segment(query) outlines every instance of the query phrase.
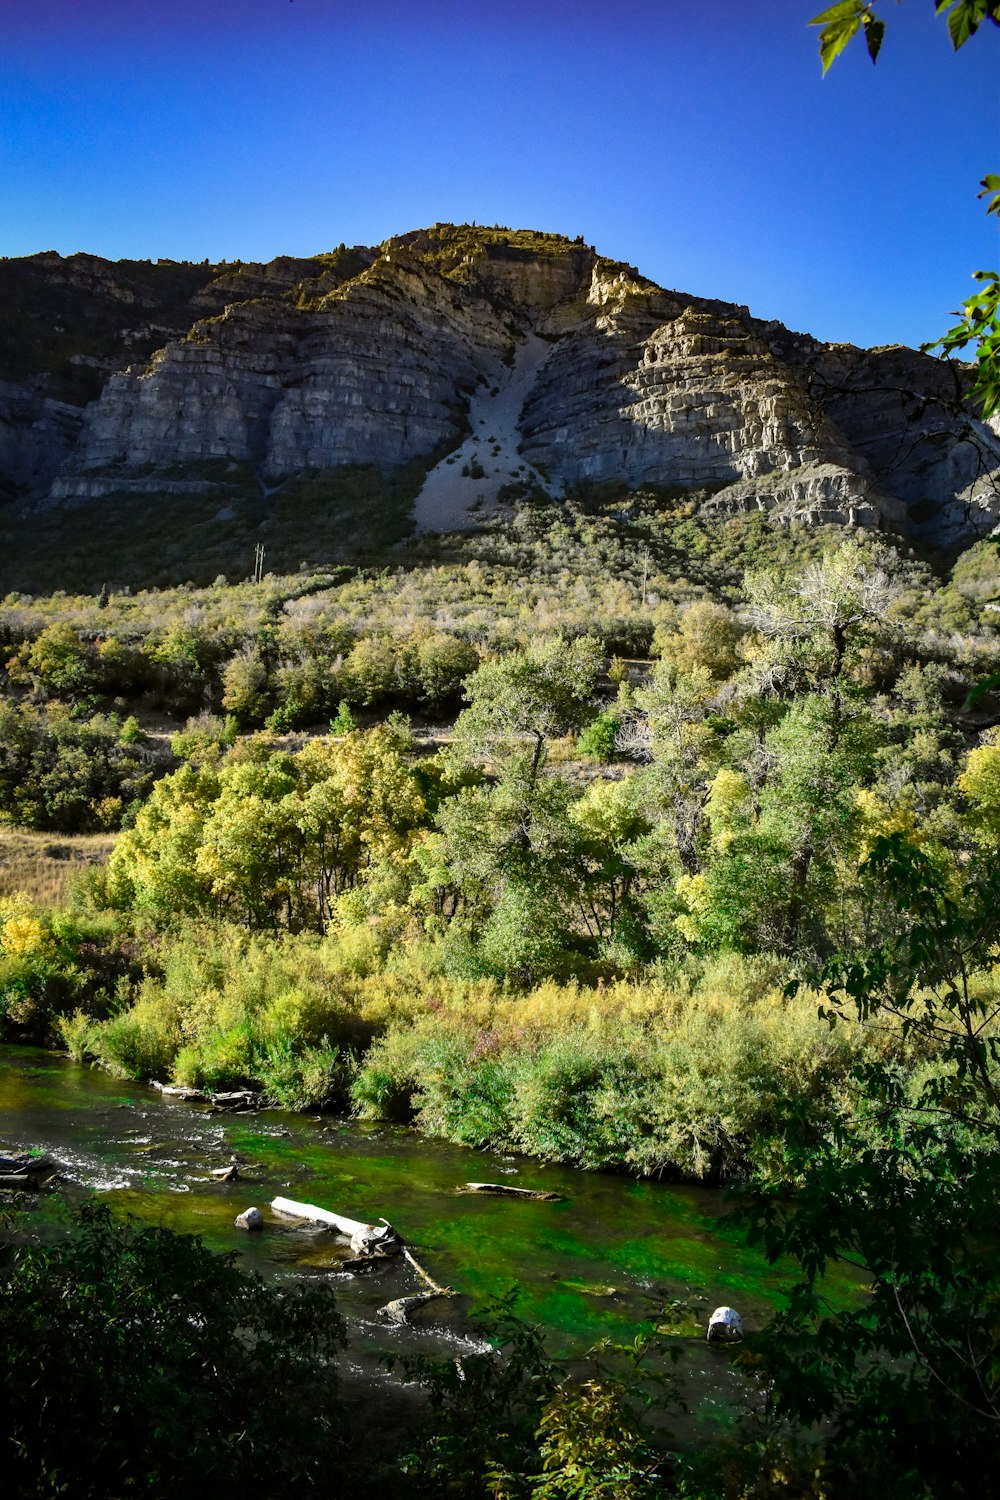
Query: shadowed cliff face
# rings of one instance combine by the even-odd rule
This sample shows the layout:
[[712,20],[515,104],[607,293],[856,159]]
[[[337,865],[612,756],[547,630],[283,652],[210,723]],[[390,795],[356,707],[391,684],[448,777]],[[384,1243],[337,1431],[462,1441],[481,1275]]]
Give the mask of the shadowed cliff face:
[[[905,349],[870,351],[827,345],[751,317],[747,309],[669,291],[559,235],[439,225],[369,248],[249,266],[118,263],[48,254],[0,264],[0,493],[33,507],[133,494],[138,508],[153,497],[205,491],[219,465],[237,465],[264,494],[294,477],[361,464],[387,471],[458,446],[467,431],[470,404],[504,388],[530,337],[550,345],[504,444],[555,490],[588,479],[711,491],[713,512],[763,508],[793,519],[889,527],[950,547],[992,528],[999,513],[1000,441],[962,406],[959,380],[948,366]],[[461,493],[451,476],[451,516],[461,513]]]

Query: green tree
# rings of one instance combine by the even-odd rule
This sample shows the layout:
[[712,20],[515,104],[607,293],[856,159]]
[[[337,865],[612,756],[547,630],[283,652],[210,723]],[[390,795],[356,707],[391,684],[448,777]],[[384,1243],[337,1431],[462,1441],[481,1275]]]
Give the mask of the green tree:
[[127,811],[147,796],[155,773],[136,744],[123,742],[116,721],[98,715],[88,720],[77,719],[62,704],[47,704],[36,708],[0,700],[0,819],[34,829],[76,833],[120,828]]
[[421,640],[417,649],[418,699],[432,711],[438,710],[460,697],[465,681],[478,666],[480,659],[474,645],[458,637],[440,631]]
[[95,692],[101,684],[97,653],[68,622],[57,621],[43,629],[34,641],[26,645],[7,666],[13,678],[29,678],[37,692],[43,695],[64,698],[71,702]]
[[467,679],[465,694],[470,706],[458,718],[455,733],[456,752],[467,760],[492,762],[506,774],[521,777],[533,788],[544,765],[547,743],[554,736],[582,726],[589,714],[591,698],[602,660],[599,643],[589,636],[569,641],[557,638],[484,664]]
[[247,647],[231,659],[224,672],[222,706],[244,726],[259,724],[263,721],[270,697],[270,679],[267,666],[257,648]]
[[488,967],[524,981],[557,969],[570,943],[580,885],[579,838],[567,815],[574,791],[563,779],[545,774],[548,740],[586,721],[601,659],[598,643],[589,637],[569,642],[558,639],[483,664],[466,680],[467,707],[456,724],[453,758],[457,766],[485,766],[494,778],[491,784],[466,786],[441,804],[436,819],[443,839],[436,850],[464,904],[464,918]]
[[585,927],[594,936],[611,944],[622,939],[626,945],[641,942],[643,922],[635,891],[639,878],[638,843],[651,829],[634,777],[618,781],[596,781],[568,808],[568,816],[577,831],[576,861],[581,873],[578,898]]
[[829,695],[803,694],[788,705],[778,722],[753,746],[752,757],[739,770],[716,774],[704,803],[712,838],[702,853],[702,873],[696,886],[686,882],[679,887],[692,909],[687,919],[687,932],[712,946],[818,957],[830,951],[831,939],[856,882],[848,857],[857,846],[862,816],[857,793],[869,776],[881,729],[860,709],[846,722]]
[[252,928],[293,928],[302,924],[300,890],[304,859],[303,841],[296,815],[298,808],[298,777],[295,762],[290,755],[271,755],[261,760],[230,761],[219,774],[219,793],[204,820],[195,859],[195,871],[207,884],[219,907]]
[[463,922],[479,946],[484,961],[489,968],[526,982],[557,969],[572,935],[579,894],[578,839],[567,815],[574,791],[562,778],[547,775],[527,789],[521,781],[503,777],[497,784],[465,787],[441,804],[436,819],[442,837],[437,852],[450,885],[462,896]]
[[108,863],[108,895],[115,905],[125,908],[133,906],[163,921],[210,908],[211,888],[207,875],[196,868],[196,857],[203,835],[205,820],[219,791],[218,773],[211,764],[198,768],[188,765],[160,780],[136,817],[135,825],[118,840]]
[[352,731],[340,742],[314,740],[297,755],[275,751],[266,736],[242,742],[217,765],[187,766],[162,780],[114,851],[109,866],[109,893],[117,904],[147,911],[160,921],[199,911],[227,917],[255,929],[326,927],[338,896],[365,878],[379,860],[406,859],[412,834],[429,821],[422,781],[407,764],[400,730],[386,724],[366,732]]
[[742,633],[739,623],[730,609],[711,600],[700,600],[692,603],[682,612],[675,627],[658,627],[654,634],[652,651],[668,660],[682,673],[701,667],[705,668],[714,679],[721,681],[730,677],[740,663],[739,643]]
[[887,616],[900,591],[896,576],[896,560],[886,549],[852,538],[835,545],[820,559],[789,579],[773,570],[749,570],[744,579],[751,623],[769,645],[755,655],[755,677],[779,689],[804,682],[825,688],[840,707],[847,677],[858,671],[864,652],[892,628]]
[[660,823],[671,838],[671,865],[690,875],[697,874],[700,868],[699,849],[708,783],[720,763],[721,747],[709,717],[717,686],[704,666],[682,673],[666,658],[656,666],[648,687],[636,695],[639,706],[645,714],[651,738],[652,765],[643,778],[650,821]]

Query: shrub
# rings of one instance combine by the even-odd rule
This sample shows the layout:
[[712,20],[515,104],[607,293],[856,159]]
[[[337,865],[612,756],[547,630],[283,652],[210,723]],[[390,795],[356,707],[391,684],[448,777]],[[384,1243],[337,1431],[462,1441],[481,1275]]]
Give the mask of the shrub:
[[123,723],[119,735],[119,742],[124,745],[130,745],[144,743],[145,735],[137,718],[133,715],[129,715]]
[[330,734],[340,737],[351,733],[358,727],[357,722],[346,699],[342,699],[339,704],[337,714],[330,722]]
[[150,992],[120,1013],[94,1029],[92,1033],[92,1048],[101,1063],[118,1076],[142,1079],[165,1079],[172,1076],[174,1063],[181,1041],[179,1018],[175,1010],[162,995]]
[[120,827],[127,809],[147,794],[155,776],[132,743],[123,742],[116,723],[98,715],[85,722],[74,718],[60,704],[37,708],[0,701],[0,815],[25,828],[68,833],[87,832]]
[[266,1468],[268,1494],[322,1485],[343,1449],[343,1426],[333,1364],[343,1340],[343,1325],[328,1287],[290,1283],[276,1289],[238,1270],[231,1258],[212,1255],[197,1238],[112,1220],[105,1206],[84,1205],[68,1238],[58,1245],[13,1247],[0,1287],[0,1438],[6,1492],[15,1497],[62,1492],[87,1500],[115,1494],[211,1493],[225,1500],[258,1486]]
[[79,1008],[70,1016],[61,1016],[56,1019],[56,1028],[70,1056],[77,1062],[81,1062],[94,1055],[95,1024],[93,1019],[83,1008]]
[[603,763],[608,763],[614,760],[616,752],[616,738],[622,726],[622,720],[619,714],[612,711],[605,711],[598,715],[580,734],[576,747],[580,753]]
[[353,1070],[350,1055],[327,1043],[314,1046],[295,1046],[290,1040],[269,1047],[260,1066],[260,1077],[267,1095],[281,1106],[295,1110],[317,1110],[347,1107],[350,1099],[350,1082]]

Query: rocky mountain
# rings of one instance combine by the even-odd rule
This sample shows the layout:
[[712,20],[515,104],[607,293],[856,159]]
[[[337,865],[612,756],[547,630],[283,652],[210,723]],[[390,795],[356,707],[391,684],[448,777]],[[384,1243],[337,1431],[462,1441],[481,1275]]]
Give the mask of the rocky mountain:
[[417,462],[422,479],[413,515],[423,530],[467,525],[528,486],[543,485],[554,495],[586,481],[690,492],[707,514],[763,509],[785,518],[889,528],[941,547],[960,545],[993,528],[1000,513],[1000,440],[964,403],[960,370],[899,346],[872,351],[824,343],[752,317],[747,308],[663,289],[628,267],[558,235],[438,224],[371,247],[340,248],[329,255],[232,266],[118,262],[50,253],[0,263],[0,494],[21,513],[125,502],[140,516],[164,497],[228,497],[250,491],[263,501],[297,483],[362,465],[386,474]]

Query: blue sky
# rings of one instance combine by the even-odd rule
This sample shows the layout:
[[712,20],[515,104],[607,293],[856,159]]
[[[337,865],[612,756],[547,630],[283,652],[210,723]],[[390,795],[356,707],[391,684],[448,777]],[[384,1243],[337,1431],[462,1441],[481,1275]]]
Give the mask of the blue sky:
[[942,331],[959,301],[974,290],[971,271],[1000,261],[995,231],[976,198],[979,178],[1000,168],[1000,31],[987,24],[957,56],[929,0],[883,5],[889,30],[876,68],[856,43],[823,80],[808,20],[823,0],[599,0],[368,0],[0,0],[0,254],[85,250],[112,258],[259,259],[369,242],[440,220],[507,224],[576,234],[669,287],[747,304],[754,313],[832,340],[917,343]]

